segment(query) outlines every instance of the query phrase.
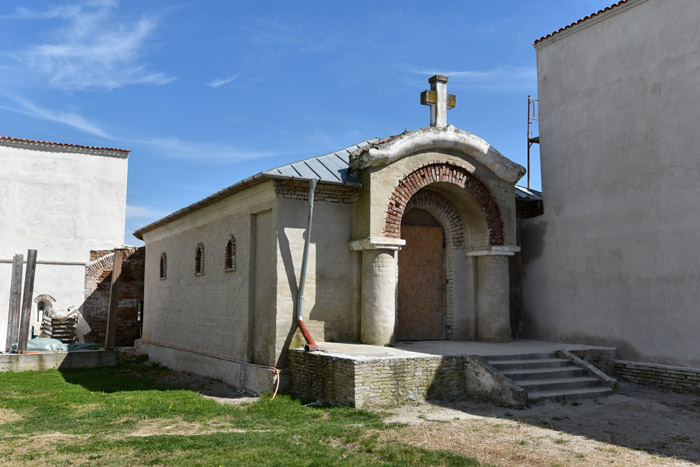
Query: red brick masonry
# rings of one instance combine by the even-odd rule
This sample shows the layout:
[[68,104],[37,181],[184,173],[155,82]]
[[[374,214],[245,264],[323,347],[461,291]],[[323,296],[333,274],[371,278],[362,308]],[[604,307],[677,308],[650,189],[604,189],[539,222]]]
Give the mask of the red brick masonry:
[[387,211],[384,233],[389,238],[400,238],[401,219],[412,196],[417,193],[420,189],[437,182],[451,183],[466,189],[476,200],[485,216],[489,232],[489,246],[504,245],[503,223],[499,207],[486,186],[464,168],[447,163],[433,163],[416,170],[404,178],[398,185],[392,194]]

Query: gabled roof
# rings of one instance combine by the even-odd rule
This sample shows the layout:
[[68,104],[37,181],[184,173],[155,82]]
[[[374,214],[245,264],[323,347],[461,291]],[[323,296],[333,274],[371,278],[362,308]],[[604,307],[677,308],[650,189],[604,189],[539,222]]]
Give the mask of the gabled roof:
[[360,182],[349,174],[349,157],[351,153],[369,144],[376,142],[379,138],[372,138],[367,140],[328,154],[313,157],[255,174],[215,193],[206,198],[168,215],[135,231],[133,235],[137,238],[143,240],[142,235],[149,231],[166,224],[200,208],[207,206],[249,187],[270,179],[292,179],[307,180],[313,178],[317,179],[320,183],[324,183],[355,186],[361,186]]
[[[133,233],[135,237],[143,240],[143,234],[186,215],[196,210],[209,205],[259,183],[272,179],[288,179],[307,180],[314,178],[323,183],[354,186],[358,187],[362,186],[361,182],[349,173],[350,163],[350,154],[363,148],[377,145],[395,138],[391,137],[383,140],[372,138],[331,153],[305,159],[256,174],[219,191],[202,200],[190,205],[139,229]],[[541,199],[541,193],[521,187],[516,187],[516,198],[534,200]]]
[[623,5],[632,1],[630,0],[621,0],[616,3],[589,15],[576,21],[553,32],[534,41],[532,45],[537,45],[537,44],[554,36],[564,31],[607,12]]
[[314,157],[278,167],[261,173],[261,174],[270,178],[290,178],[305,179],[316,178],[319,182],[359,186],[362,184],[349,173],[349,158],[351,153],[368,145],[380,140],[377,138],[372,138],[329,154]]
[[123,157],[128,155],[131,151],[123,149],[89,146],[64,143],[42,141],[25,139],[6,136],[0,136],[0,144],[9,146],[26,148],[30,149],[57,150],[72,152],[96,154],[106,154],[115,153]]

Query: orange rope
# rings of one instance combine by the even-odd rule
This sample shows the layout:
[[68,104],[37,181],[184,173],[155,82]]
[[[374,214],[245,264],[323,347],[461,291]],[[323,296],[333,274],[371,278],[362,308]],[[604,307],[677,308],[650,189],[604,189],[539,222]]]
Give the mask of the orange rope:
[[271,400],[274,400],[278,392],[280,383],[280,370],[276,368],[273,367],[272,370],[276,376],[277,381],[276,382],[276,388],[272,397]]

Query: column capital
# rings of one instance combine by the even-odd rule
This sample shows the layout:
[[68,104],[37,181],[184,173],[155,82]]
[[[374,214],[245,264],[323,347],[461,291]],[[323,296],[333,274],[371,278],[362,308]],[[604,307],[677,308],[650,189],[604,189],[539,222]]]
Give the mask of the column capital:
[[350,241],[348,245],[350,250],[352,251],[373,250],[380,249],[396,251],[400,250],[402,246],[406,244],[406,241],[402,239],[381,237],[366,237],[368,238],[359,239]]
[[470,257],[483,256],[514,256],[516,252],[520,252],[522,247],[515,245],[503,245],[501,246],[493,246],[481,249],[468,251],[466,252],[466,256]]

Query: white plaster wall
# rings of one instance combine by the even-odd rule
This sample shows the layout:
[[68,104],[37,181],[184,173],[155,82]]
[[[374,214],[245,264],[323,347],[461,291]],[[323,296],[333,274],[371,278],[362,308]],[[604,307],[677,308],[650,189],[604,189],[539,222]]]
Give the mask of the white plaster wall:
[[[249,358],[248,340],[249,310],[251,270],[250,266],[251,224],[252,215],[276,209],[276,200],[273,182],[267,182],[247,189],[144,234],[146,250],[143,340],[245,361]],[[237,251],[237,271],[225,272],[224,267],[226,241],[231,233],[236,237]],[[205,246],[205,275],[195,277],[195,250],[200,241]],[[258,245],[257,254],[270,256],[275,259],[274,230],[269,245]],[[159,264],[161,252],[167,253],[167,280],[160,280]],[[255,310],[255,316],[269,314],[275,310]],[[274,334],[259,336],[272,344],[275,338]],[[274,274],[269,280],[272,285],[275,281]],[[273,299],[268,307],[274,306]],[[188,370],[196,372],[196,367]]]
[[[353,204],[315,201],[304,297],[303,318],[315,340],[351,342],[357,339],[357,335],[353,283],[352,253],[348,247],[352,230]],[[304,248],[306,225],[308,217],[308,200],[278,199],[277,223],[278,227],[277,298],[277,350],[280,354],[290,342],[294,329],[296,304]]]
[[697,80],[700,75],[700,3],[696,0],[635,0],[598,20],[591,20],[538,46],[538,77],[544,216],[523,221],[524,327],[528,336],[616,346],[622,358],[700,367],[700,312],[700,272],[696,250],[700,234],[700,197],[697,190],[700,177],[700,87]]
[[0,144],[0,217],[2,224],[0,231],[0,347],[5,348],[12,257],[16,254],[23,254],[26,261],[28,249],[38,249],[38,262],[33,297],[44,293],[52,295],[56,300],[55,307],[80,306],[84,299],[84,265],[49,265],[40,263],[46,261],[62,263],[87,263],[91,249],[110,249],[122,246],[124,233],[128,158],[124,157],[18,148]]

